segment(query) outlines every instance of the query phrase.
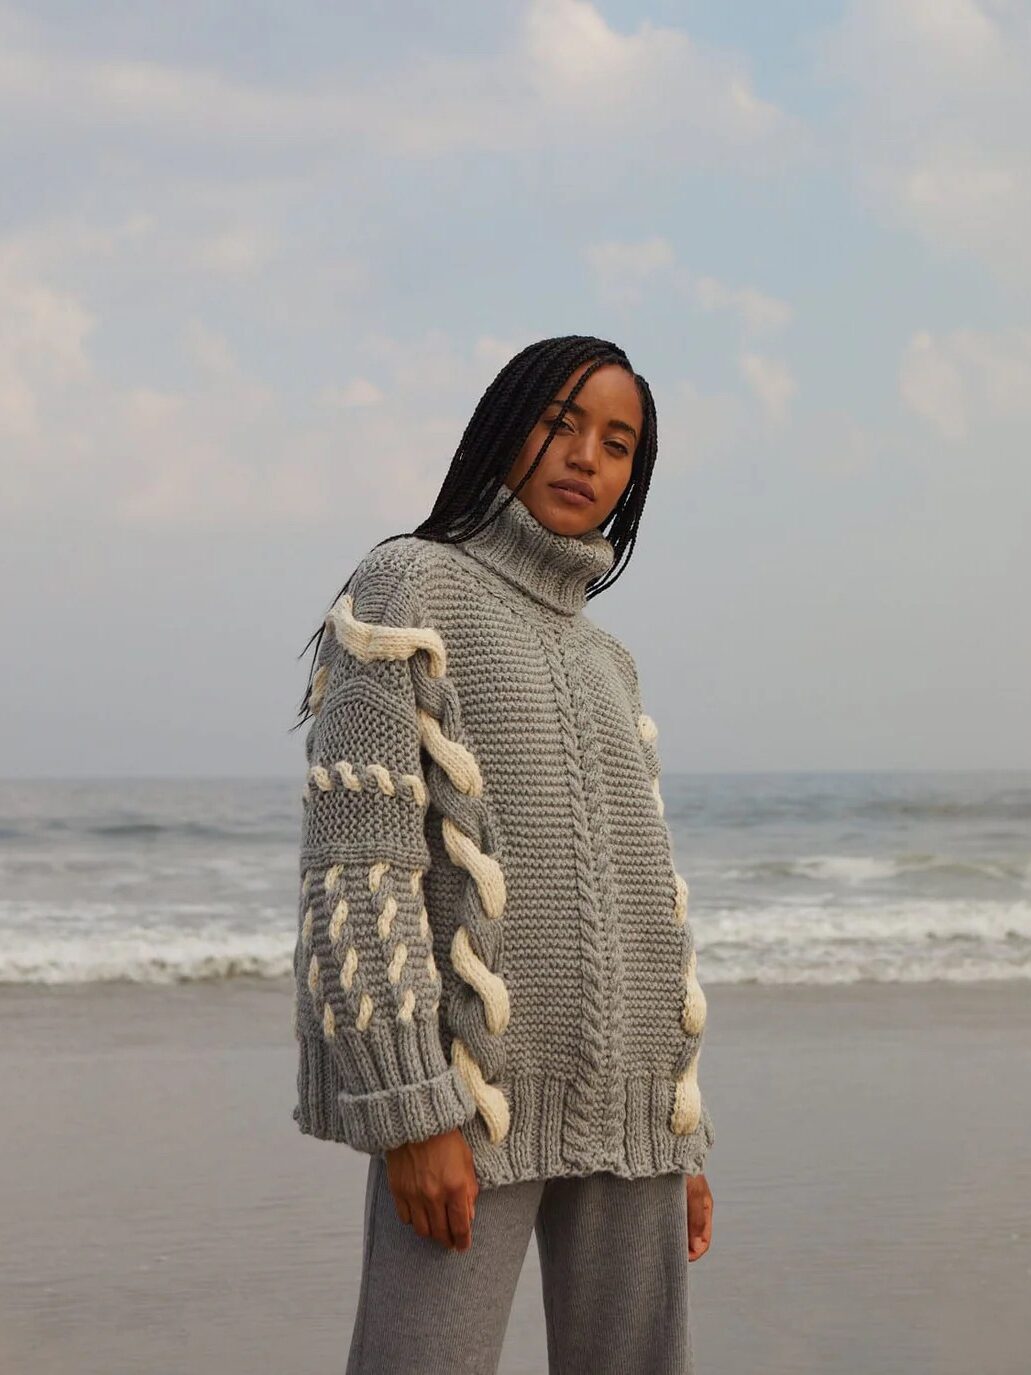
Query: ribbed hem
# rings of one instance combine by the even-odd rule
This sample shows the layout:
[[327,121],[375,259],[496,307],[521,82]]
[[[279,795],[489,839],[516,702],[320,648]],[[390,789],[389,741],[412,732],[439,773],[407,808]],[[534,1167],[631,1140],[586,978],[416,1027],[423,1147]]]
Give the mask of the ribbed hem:
[[[715,1137],[712,1120],[704,1103],[699,1124],[690,1135],[675,1134],[669,1126],[676,1086],[672,1077],[645,1074],[619,1077],[610,1087],[622,1109],[618,1116],[618,1132],[608,1143],[592,1139],[585,1148],[580,1139],[580,1113],[570,1107],[578,1087],[576,1081],[545,1075],[529,1075],[498,1083],[511,1104],[510,1130],[502,1142],[491,1144],[483,1118],[476,1114],[460,1125],[473,1153],[477,1177],[483,1188],[523,1180],[586,1174],[604,1170],[629,1178],[672,1172],[700,1174]],[[293,1115],[301,1132],[323,1139],[348,1141],[339,1113],[324,1113],[322,1102],[312,1103],[310,1096],[301,1100]]]

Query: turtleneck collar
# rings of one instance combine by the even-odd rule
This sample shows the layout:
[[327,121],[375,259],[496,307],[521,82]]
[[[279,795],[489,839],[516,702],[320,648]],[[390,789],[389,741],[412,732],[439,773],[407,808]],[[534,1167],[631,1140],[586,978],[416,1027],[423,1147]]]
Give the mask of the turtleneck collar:
[[615,558],[614,547],[598,528],[573,536],[558,534],[538,521],[518,495],[509,501],[511,489],[502,484],[492,498],[488,508],[489,516],[501,510],[488,526],[461,542],[461,547],[480,562],[552,610],[572,616],[585,606],[588,584],[609,570]]

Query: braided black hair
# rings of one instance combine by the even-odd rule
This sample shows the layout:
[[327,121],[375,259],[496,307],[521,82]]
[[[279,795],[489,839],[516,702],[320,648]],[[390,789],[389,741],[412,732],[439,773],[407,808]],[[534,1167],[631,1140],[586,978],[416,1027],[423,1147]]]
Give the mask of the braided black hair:
[[[465,430],[429,516],[412,531],[387,537],[379,544],[410,535],[446,543],[458,543],[485,527],[494,517],[485,518],[489,504],[515,462],[528,436],[557,390],[578,366],[591,364],[573,386],[550,427],[547,437],[526,473],[504,505],[514,497],[539,464],[571,401],[598,367],[616,364],[632,374],[642,403],[643,424],[633,459],[631,477],[614,510],[600,527],[615,549],[611,568],[587,586],[587,599],[596,596],[619,577],[631,556],[657,453],[656,417],[652,393],[644,377],[634,371],[624,351],[610,341],[591,336],[568,335],[542,340],[526,346],[500,370],[481,397]],[[309,718],[311,689],[325,625],[323,621],[300,653],[315,645],[309,677],[295,730]],[[354,569],[335,600],[344,595],[354,575]]]

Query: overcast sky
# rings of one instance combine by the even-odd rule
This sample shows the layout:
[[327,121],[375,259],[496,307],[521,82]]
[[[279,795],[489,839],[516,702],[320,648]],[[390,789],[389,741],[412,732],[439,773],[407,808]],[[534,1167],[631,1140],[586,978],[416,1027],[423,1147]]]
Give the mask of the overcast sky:
[[3,682],[0,774],[302,774],[303,732],[289,733],[308,674],[303,646],[363,552],[425,517],[476,402],[503,362],[532,339],[573,331],[615,338],[654,388],[660,457],[636,549],[619,582],[587,608],[634,651],[667,770],[1031,767],[1031,540],[1031,5],[1024,0],[753,0],[351,4],[35,2],[0,8],[0,407]]

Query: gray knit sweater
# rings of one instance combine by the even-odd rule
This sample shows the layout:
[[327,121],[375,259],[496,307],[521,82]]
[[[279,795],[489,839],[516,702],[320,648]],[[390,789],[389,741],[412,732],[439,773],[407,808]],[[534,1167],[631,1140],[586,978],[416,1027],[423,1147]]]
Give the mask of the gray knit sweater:
[[[457,546],[406,536],[370,550],[328,616],[314,675],[302,817],[294,1011],[299,1060],[294,1118],[302,1132],[371,1154],[459,1127],[470,1145],[480,1185],[608,1170],[626,1177],[702,1170],[715,1133],[696,1078],[706,1010],[687,913],[688,885],[676,870],[660,791],[655,722],[642,709],[636,664],[624,644],[584,615],[587,586],[613,564],[614,547],[597,529],[575,538],[550,531],[516,498],[489,527]],[[511,495],[499,486],[491,511]]]

